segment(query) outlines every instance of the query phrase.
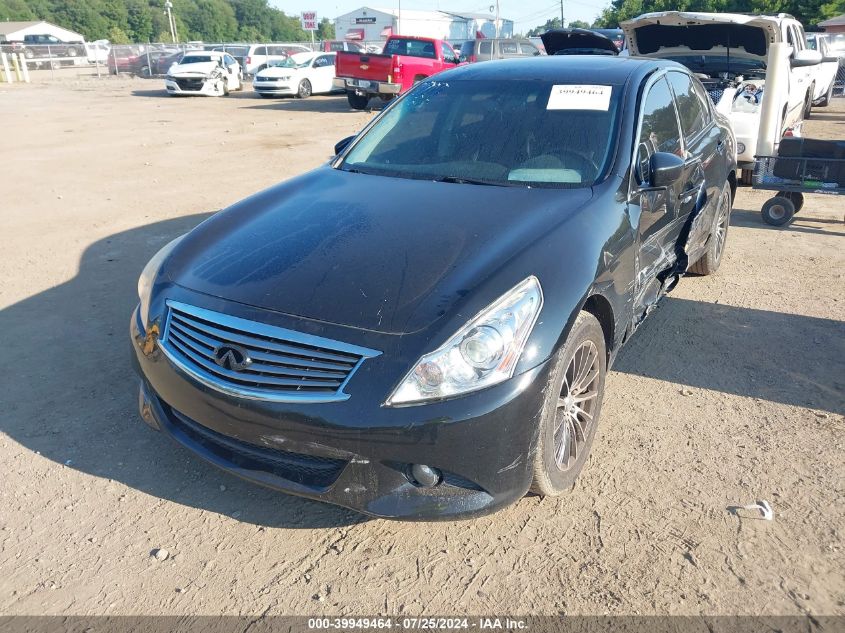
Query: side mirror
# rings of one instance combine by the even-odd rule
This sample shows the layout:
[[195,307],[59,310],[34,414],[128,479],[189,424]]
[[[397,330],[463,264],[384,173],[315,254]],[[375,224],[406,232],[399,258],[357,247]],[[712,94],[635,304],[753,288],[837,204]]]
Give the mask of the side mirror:
[[334,147],[335,156],[336,156],[343,152],[355,137],[354,135],[345,138],[336,143]]
[[791,66],[794,68],[811,66],[816,65],[822,62],[822,55],[817,51],[806,49],[795,52],[791,59]]
[[649,186],[655,188],[667,187],[673,184],[681,177],[685,163],[684,159],[672,153],[664,152],[656,152],[650,157],[649,164]]

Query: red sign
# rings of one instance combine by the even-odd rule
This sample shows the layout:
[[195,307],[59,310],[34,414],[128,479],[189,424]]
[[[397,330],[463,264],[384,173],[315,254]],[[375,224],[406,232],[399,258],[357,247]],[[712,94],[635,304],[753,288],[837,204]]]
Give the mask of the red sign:
[[303,30],[310,31],[314,31],[318,30],[318,26],[317,13],[314,11],[306,11],[301,13],[301,25]]

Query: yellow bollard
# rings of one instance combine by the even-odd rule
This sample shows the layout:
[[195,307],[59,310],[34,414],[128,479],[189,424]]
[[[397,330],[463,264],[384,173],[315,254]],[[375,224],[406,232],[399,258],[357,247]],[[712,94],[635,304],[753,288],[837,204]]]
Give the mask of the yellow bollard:
[[18,55],[22,72],[23,77],[23,81],[30,84],[30,77],[26,60],[23,54],[19,53]]
[[12,54],[12,62],[16,78],[16,80],[20,82],[22,78],[19,65],[19,61],[16,55]]
[[6,83],[11,83],[13,82],[11,74],[9,67],[8,60],[7,56],[5,52],[0,52],[0,65],[2,65],[3,73],[4,78]]

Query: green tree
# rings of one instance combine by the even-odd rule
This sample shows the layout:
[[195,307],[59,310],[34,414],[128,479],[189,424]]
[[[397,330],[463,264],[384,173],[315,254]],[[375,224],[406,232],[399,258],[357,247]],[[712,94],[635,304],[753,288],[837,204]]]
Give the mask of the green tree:
[[588,22],[581,20],[574,20],[569,22],[567,26],[570,28],[579,28],[588,29],[592,27]]
[[112,26],[107,33],[107,39],[113,44],[127,44],[131,43],[129,36],[123,30],[116,26]]
[[535,37],[540,35],[551,29],[561,28],[561,21],[559,17],[555,17],[546,21],[545,25],[538,26],[530,30],[527,35],[530,37]]

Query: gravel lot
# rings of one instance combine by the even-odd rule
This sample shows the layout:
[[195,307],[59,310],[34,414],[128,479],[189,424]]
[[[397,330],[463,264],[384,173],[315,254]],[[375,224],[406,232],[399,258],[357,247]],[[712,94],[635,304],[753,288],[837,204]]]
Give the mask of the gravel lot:
[[[155,80],[63,76],[54,83],[0,86],[3,160],[0,212],[3,240],[0,277],[0,614],[484,614],[845,614],[845,465],[845,234],[843,198],[812,196],[793,224],[781,230],[762,224],[758,210],[768,195],[744,189],[738,194],[722,270],[712,278],[685,278],[625,348],[608,380],[602,423],[589,464],[573,493],[560,499],[528,498],[497,514],[470,522],[414,524],[365,519],[348,511],[254,487],[204,464],[141,423],[136,411],[136,380],[130,368],[127,329],[139,271],[156,249],[225,205],[326,161],[335,142],[361,128],[373,114],[349,111],[343,96],[265,102],[246,92],[224,99],[170,99]],[[845,98],[814,112],[805,135],[845,139]],[[730,509],[762,498],[773,506],[771,523]],[[158,547],[168,551],[165,561],[150,555]]]

